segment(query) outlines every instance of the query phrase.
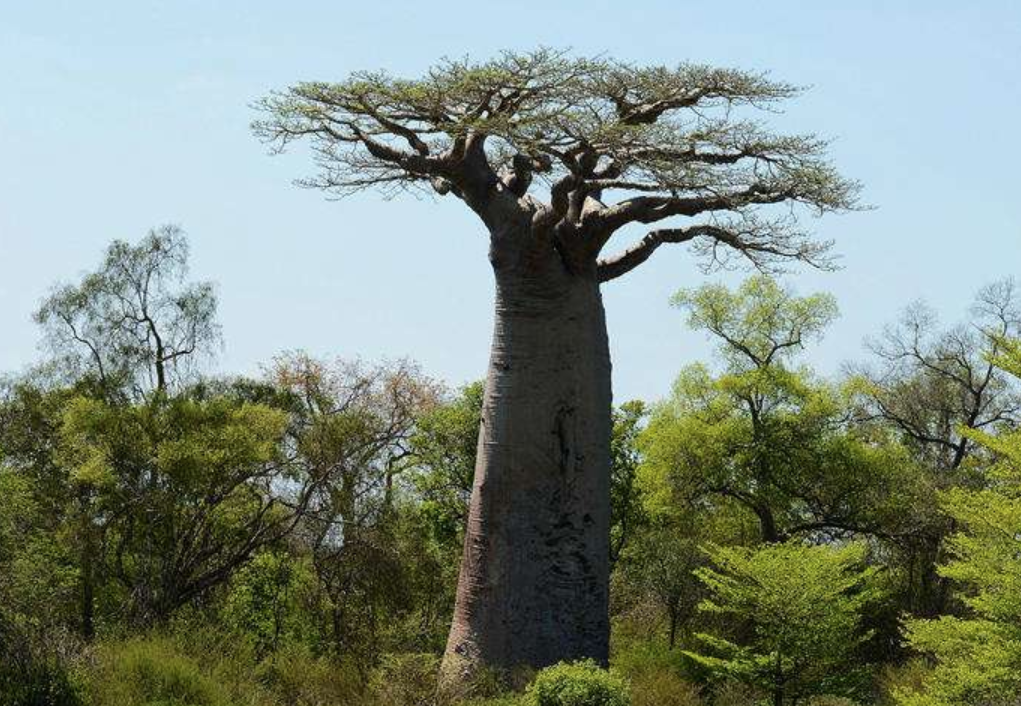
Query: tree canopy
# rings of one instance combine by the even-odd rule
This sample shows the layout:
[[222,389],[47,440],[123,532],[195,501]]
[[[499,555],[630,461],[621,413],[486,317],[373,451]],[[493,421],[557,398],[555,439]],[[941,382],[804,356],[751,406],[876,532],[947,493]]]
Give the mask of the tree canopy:
[[771,111],[800,90],[761,73],[694,65],[640,67],[611,59],[574,57],[566,52],[543,49],[528,53],[506,53],[491,61],[445,60],[418,79],[399,79],[382,72],[360,72],[339,83],[303,82],[258,101],[263,117],[252,128],[278,151],[301,138],[310,141],[318,172],[299,183],[341,195],[369,187],[395,190],[420,187],[456,196],[477,212],[492,231],[510,210],[529,214],[533,229],[552,239],[567,262],[585,272],[614,234],[629,224],[657,224],[678,217],[697,219],[679,227],[659,226],[629,248],[597,262],[600,281],[618,277],[645,261],[660,244],[690,242],[714,263],[738,253],[760,267],[791,258],[825,266],[827,244],[816,242],[798,228],[794,211],[767,208],[777,204],[801,205],[817,213],[855,208],[858,184],[840,176],[825,158],[827,142],[813,135],[775,135],[758,119],[737,117],[743,111]]

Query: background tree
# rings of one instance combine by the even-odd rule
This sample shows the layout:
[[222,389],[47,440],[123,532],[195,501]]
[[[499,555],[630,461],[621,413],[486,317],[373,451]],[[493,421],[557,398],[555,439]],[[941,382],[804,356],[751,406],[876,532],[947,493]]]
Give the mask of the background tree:
[[[77,482],[58,456],[65,409],[77,398],[103,399],[117,405],[141,399],[149,389],[166,393],[218,339],[219,329],[215,319],[216,299],[209,283],[187,284],[188,242],[177,227],[167,226],[153,230],[136,245],[114,240],[99,269],[84,276],[78,285],[58,285],[34,314],[56,359],[49,368],[60,372],[57,386],[39,376],[13,384],[0,414],[0,441],[20,472],[36,481],[37,501],[44,504],[52,533],[66,532],[75,538],[78,580],[80,584],[80,630],[88,640],[94,633],[94,615],[103,529],[96,486]],[[61,390],[59,383],[70,384]]]
[[725,369],[716,376],[703,365],[691,365],[678,377],[672,398],[656,410],[642,440],[650,473],[662,475],[680,503],[698,507],[729,498],[757,518],[762,541],[775,542],[810,533],[848,534],[897,532],[897,509],[891,502],[911,497],[910,466],[900,448],[878,434],[849,427],[849,409],[839,391],[793,365],[796,354],[836,316],[832,298],[821,294],[799,298],[766,276],[751,277],[736,291],[713,285],[679,293],[673,300],[690,311],[689,325],[709,331],[719,342]]
[[993,430],[1000,426],[1016,426],[1021,420],[1021,387],[991,362],[999,356],[1004,338],[1021,334],[1021,311],[1014,282],[1008,279],[984,287],[975,298],[968,323],[941,329],[933,311],[918,302],[907,309],[898,324],[887,327],[882,336],[869,342],[874,360],[867,364],[852,367],[860,397],[859,424],[881,423],[892,429],[912,452],[919,471],[914,503],[905,506],[905,522],[915,526],[897,545],[908,571],[904,600],[905,607],[915,614],[932,616],[948,610],[952,595],[950,582],[938,576],[935,568],[944,556],[944,539],[955,530],[953,521],[940,511],[937,493],[956,486],[975,487],[982,485],[981,466],[973,457],[984,453],[981,445],[974,443],[967,430]]
[[687,623],[694,613],[703,593],[693,571],[706,562],[699,542],[705,537],[689,522],[660,522],[637,535],[622,556],[619,573],[623,576],[622,589],[640,596],[650,596],[667,619],[667,645],[673,649],[677,642],[679,629]]
[[163,391],[220,337],[215,317],[217,302],[211,283],[185,283],[188,270],[188,242],[177,226],[164,226],[152,230],[136,246],[117,240],[110,245],[100,268],[84,277],[78,285],[65,284],[57,287],[36,312],[35,318],[43,327],[49,344],[60,358],[65,369],[93,376],[106,386],[125,387],[139,391],[150,389]]
[[647,414],[645,404],[636,399],[613,409],[613,428],[611,440],[610,526],[610,559],[612,568],[636,531],[646,519],[638,476],[640,457],[638,442],[643,422]]
[[[302,514],[298,539],[309,555],[322,593],[327,630],[324,640],[336,654],[349,653],[362,665],[370,664],[380,650],[379,642],[387,619],[392,620],[413,607],[408,588],[413,559],[403,553],[397,523],[394,479],[409,456],[417,419],[434,411],[440,391],[409,362],[371,366],[341,360],[321,361],[300,352],[278,357],[270,373],[277,387],[293,396],[296,406],[287,447],[302,477],[317,479]],[[428,556],[423,553],[416,560],[428,564]]]
[[[608,656],[609,488],[611,419],[610,364],[600,284],[631,272],[664,243],[690,243],[713,262],[736,254],[759,266],[790,259],[825,264],[825,247],[797,229],[793,210],[767,208],[783,204],[824,212],[854,207],[856,185],[840,177],[825,159],[825,142],[811,136],[777,136],[753,121],[738,119],[738,108],[770,106],[796,95],[797,89],[759,74],[697,65],[643,68],[612,60],[576,58],[541,49],[527,54],[506,54],[488,62],[446,61],[416,80],[395,79],[383,73],[359,73],[340,83],[305,82],[263,99],[255,132],[279,150],[302,138],[311,142],[318,173],[303,184],[342,195],[364,188],[426,187],[458,198],[479,217],[488,233],[496,287],[496,321],[483,407],[478,459],[457,603],[447,651],[447,674],[466,674],[481,663],[504,667],[589,657],[605,662]],[[619,255],[599,256],[631,224],[661,224]]]
[[[941,495],[942,504],[960,529],[948,542],[952,560],[940,568],[941,575],[963,586],[970,614],[964,617],[945,615],[937,619],[909,621],[908,638],[913,647],[935,658],[937,667],[925,681],[922,693],[902,690],[899,701],[906,705],[959,706],[978,704],[1010,704],[1021,691],[1021,678],[1016,667],[1021,659],[1021,488],[1021,433],[1018,429],[995,436],[989,430],[961,429],[963,437],[994,454],[997,461],[989,473],[990,487],[982,489],[951,488]],[[989,360],[1002,372],[1021,381],[1021,341],[1001,339],[995,344],[1000,355]]]
[[62,456],[73,483],[90,489],[93,500],[81,521],[100,534],[106,570],[123,587],[130,619],[143,625],[165,620],[177,609],[223,583],[262,548],[286,535],[300,516],[279,501],[274,483],[287,479],[288,473],[277,453],[288,421],[284,411],[223,396],[211,399],[180,396],[165,400],[160,397],[140,405],[122,406],[80,397],[69,405],[61,431]]

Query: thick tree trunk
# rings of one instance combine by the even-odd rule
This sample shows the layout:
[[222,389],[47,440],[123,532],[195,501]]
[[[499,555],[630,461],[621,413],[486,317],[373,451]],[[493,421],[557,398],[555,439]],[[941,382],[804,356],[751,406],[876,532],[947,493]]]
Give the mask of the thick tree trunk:
[[571,273],[551,245],[538,244],[531,234],[518,231],[501,238],[495,235],[491,251],[497,286],[494,335],[486,386],[475,476],[453,621],[444,662],[446,680],[462,681],[481,665],[508,671],[520,666],[540,667],[563,660],[591,658],[605,664],[608,657],[609,496],[611,413],[610,362],[602,300],[594,273]]

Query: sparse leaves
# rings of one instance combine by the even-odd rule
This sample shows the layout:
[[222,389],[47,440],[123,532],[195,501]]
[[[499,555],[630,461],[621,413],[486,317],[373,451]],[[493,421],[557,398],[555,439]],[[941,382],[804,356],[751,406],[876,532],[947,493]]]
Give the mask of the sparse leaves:
[[150,231],[136,246],[117,239],[108,248],[102,265],[76,284],[59,285],[41,305],[34,317],[44,330],[50,346],[74,376],[90,376],[110,390],[125,389],[130,392],[165,390],[179,381],[195,362],[218,342],[221,329],[216,321],[217,300],[212,283],[187,283],[188,242],[177,226],[164,226]]
[[[278,151],[303,138],[309,141],[318,172],[300,184],[341,195],[372,186],[391,193],[396,189],[418,187],[456,195],[474,209],[491,229],[505,209],[493,206],[501,201],[530,214],[534,229],[572,252],[572,261],[590,267],[615,232],[629,224],[703,216],[690,227],[697,229],[698,251],[713,265],[726,261],[721,251],[737,252],[762,269],[790,259],[826,266],[826,243],[815,242],[798,228],[796,211],[776,212],[775,205],[805,206],[815,214],[856,208],[858,184],[840,176],[826,159],[827,142],[813,135],[775,135],[759,120],[741,117],[738,113],[771,110],[800,91],[760,73],[685,63],[675,67],[642,67],[601,57],[576,57],[561,51],[541,49],[528,53],[505,53],[489,61],[445,60],[417,80],[398,79],[381,72],[358,73],[339,83],[301,83],[266,97],[255,105],[263,116],[252,129]],[[610,258],[599,264],[602,281],[617,277],[644,261],[644,257]],[[693,238],[648,238],[632,248],[653,250],[665,242],[687,242]]]

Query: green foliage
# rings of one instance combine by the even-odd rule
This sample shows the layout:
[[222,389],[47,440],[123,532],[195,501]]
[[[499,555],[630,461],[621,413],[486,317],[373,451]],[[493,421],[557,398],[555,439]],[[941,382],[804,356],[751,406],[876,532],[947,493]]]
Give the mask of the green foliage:
[[[170,639],[153,637],[132,639],[128,641],[101,646],[96,655],[98,665],[89,675],[87,685],[89,703],[95,706],[210,706],[230,706],[232,702],[229,690],[208,671],[208,659],[205,671],[200,661],[181,652]],[[218,656],[212,656],[214,662]]]
[[805,297],[796,297],[767,275],[757,275],[747,279],[735,292],[721,285],[706,285],[697,289],[678,291],[671,300],[673,304],[689,312],[688,324],[692,329],[708,331],[719,339],[720,350],[730,372],[745,371],[750,367],[765,368],[775,364],[782,367],[807,341],[819,337],[824,329],[836,318],[838,311],[834,298],[828,294],[816,294]]
[[52,661],[34,662],[26,667],[21,668],[5,663],[0,664],[0,706],[77,706],[81,703],[79,691],[64,667]]
[[414,463],[411,480],[422,499],[422,513],[430,519],[435,535],[440,541],[460,548],[474,477],[476,453],[484,392],[484,384],[480,381],[463,387],[454,399],[427,412],[418,418],[415,432],[410,440]]
[[374,703],[380,706],[417,706],[434,703],[437,692],[437,677],[440,665],[439,658],[434,654],[385,654],[379,668],[375,671],[368,687]]
[[109,245],[100,269],[86,275],[78,285],[63,285],[56,288],[35,314],[62,366],[73,377],[86,376],[96,380],[109,392],[148,389],[166,390],[172,382],[177,382],[197,355],[208,351],[220,336],[216,319],[217,300],[211,283],[185,283],[188,267],[188,242],[177,226],[165,226],[151,230],[136,246],[119,240]]
[[55,629],[68,619],[68,608],[73,605],[78,576],[70,550],[60,535],[50,529],[50,519],[44,514],[31,478],[0,463],[0,596],[4,597],[0,615],[25,628],[44,630]]
[[82,396],[67,402],[60,434],[60,457],[81,497],[82,532],[102,533],[117,550],[112,572],[131,597],[129,607],[132,617],[143,622],[166,618],[182,604],[228,579],[249,557],[250,553],[282,534],[290,514],[270,496],[271,482],[284,474],[276,463],[288,420],[283,411],[222,396],[209,399],[157,395],[138,405],[121,405]]
[[813,697],[806,702],[807,706],[860,706],[859,702],[849,698],[838,696],[825,695]]
[[35,641],[6,619],[0,610],[0,706],[79,706],[81,699],[80,688],[69,669],[66,656],[58,653],[50,646]]
[[364,683],[358,671],[349,661],[336,661],[323,656],[315,656],[302,646],[291,644],[279,649],[257,665],[254,676],[273,697],[267,696],[267,702],[278,703],[282,706],[329,706],[361,703],[364,695]]
[[[1021,430],[1016,429],[997,436],[966,428],[961,433],[995,454],[997,462],[989,471],[991,486],[982,490],[953,488],[942,495],[944,508],[962,529],[950,539],[950,549],[954,560],[941,568],[941,573],[969,590],[964,599],[972,613],[968,617],[942,616],[938,619],[908,621],[907,639],[914,648],[935,657],[937,664],[921,691],[901,690],[899,702],[908,706],[957,706],[1004,701],[1021,692],[1021,676],[1017,670],[1021,660],[1021,481]],[[1004,353],[996,359],[997,365],[1021,379],[1021,341],[1004,342]]]
[[704,564],[705,558],[699,547],[700,542],[708,538],[700,532],[706,528],[697,525],[696,518],[693,522],[661,523],[646,529],[636,537],[619,562],[619,586],[635,598],[650,597],[666,616],[668,625],[667,644],[672,648],[676,644],[678,630],[691,618],[703,592],[692,571]]
[[308,616],[303,614],[301,600],[314,590],[315,573],[306,560],[280,553],[265,552],[257,556],[233,577],[223,604],[222,615],[225,627],[252,641],[257,653],[261,655],[275,652],[286,643],[301,640],[313,631],[307,623]]
[[699,688],[690,677],[689,660],[678,650],[672,649],[660,642],[643,637],[626,642],[615,634],[611,652],[611,669],[629,682],[633,706],[700,706],[702,702]]
[[732,678],[772,693],[775,703],[796,703],[801,699],[820,694],[849,695],[861,686],[854,662],[857,648],[871,636],[861,627],[862,611],[881,596],[873,584],[875,568],[863,568],[865,546],[853,543],[842,547],[811,546],[790,542],[758,548],[712,547],[709,552],[713,565],[696,571],[710,594],[701,606],[702,611],[731,618],[747,627],[731,639],[718,634],[699,634],[707,650],[689,655],[720,678]]
[[620,677],[599,667],[596,663],[590,660],[571,663],[561,663],[541,670],[526,691],[528,706],[629,706],[631,701],[628,683]]
[[675,672],[667,671],[655,671],[643,675],[636,679],[631,679],[632,706],[702,706],[703,702],[698,687],[690,682],[686,681]]
[[634,400],[623,404],[613,410],[613,426],[611,438],[611,473],[610,494],[611,516],[610,556],[612,561],[616,561],[637,529],[645,522],[646,516],[638,474],[640,455],[638,444],[642,423],[648,412],[643,402]]
[[[645,475],[659,476],[658,486],[669,489],[670,502],[695,505],[725,500],[739,503],[759,523],[762,540],[778,541],[805,533],[823,531],[832,533],[869,532],[899,517],[897,502],[913,496],[911,466],[902,448],[886,436],[847,426],[848,402],[837,388],[815,379],[809,371],[791,368],[794,354],[835,316],[835,308],[829,296],[796,297],[765,276],[752,277],[735,292],[714,285],[676,295],[675,302],[690,309],[690,323],[711,333],[719,341],[726,368],[718,375],[702,365],[689,365],[677,379],[671,399],[656,409],[640,443],[646,457]],[[656,502],[665,502],[661,492]]]
[[932,666],[927,659],[920,657],[915,657],[899,664],[888,664],[880,670],[876,680],[877,706],[895,706],[900,696],[921,691],[925,682],[932,670]]

